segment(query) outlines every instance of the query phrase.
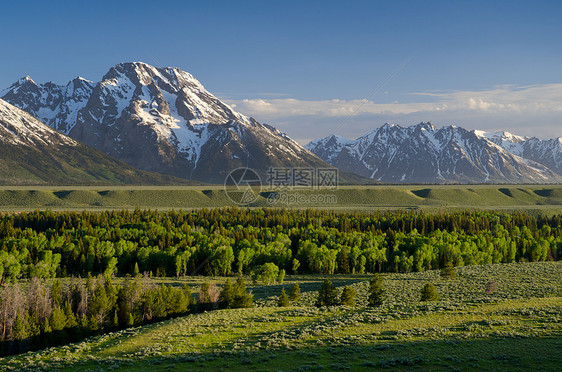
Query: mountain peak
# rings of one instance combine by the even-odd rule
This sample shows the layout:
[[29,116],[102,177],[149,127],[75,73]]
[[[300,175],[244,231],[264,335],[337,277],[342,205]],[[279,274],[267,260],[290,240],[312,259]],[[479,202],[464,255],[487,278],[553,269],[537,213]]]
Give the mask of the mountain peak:
[[415,127],[418,129],[422,130],[435,131],[437,128],[429,121],[427,122],[421,122]]
[[524,141],[528,139],[528,137],[519,136],[506,131],[488,132],[483,131],[479,130],[472,131],[479,137],[488,139],[494,142],[501,142],[505,141],[513,143],[518,143]]
[[1,185],[28,185],[81,184],[85,185],[102,184],[169,184],[181,181],[165,176],[140,171],[95,150],[83,145],[46,125],[26,112],[0,99],[0,145],[2,149],[2,156],[0,160],[0,167],[2,171]]
[[398,129],[402,128],[398,125],[393,123],[389,123],[387,122],[378,128],[373,129],[370,133],[369,131],[369,135],[373,134],[373,135],[380,131],[385,132],[387,132],[393,129]]
[[91,81],[80,76],[78,76],[71,81],[71,82],[76,83],[88,83],[93,84],[93,81]]
[[193,75],[176,67],[155,67],[149,64],[142,62],[124,62],[118,64],[111,68],[104,76],[101,83],[113,85],[115,81],[128,80],[135,85],[149,86],[153,83],[170,93],[174,93],[186,89],[196,94],[203,92],[210,96],[212,96]]
[[35,81],[28,75],[26,75],[26,76],[19,79],[17,83],[20,85],[27,84],[25,83],[30,83],[34,85],[36,85]]

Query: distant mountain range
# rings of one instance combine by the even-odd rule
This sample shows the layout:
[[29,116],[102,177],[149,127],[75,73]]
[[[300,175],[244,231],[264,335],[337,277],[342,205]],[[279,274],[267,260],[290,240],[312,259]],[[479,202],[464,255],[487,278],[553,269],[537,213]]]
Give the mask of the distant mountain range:
[[[355,140],[351,140],[333,135],[302,146],[280,131],[235,111],[206,90],[192,75],[177,68],[157,68],[144,63],[120,63],[109,70],[100,82],[95,83],[79,77],[64,85],[51,83],[37,84],[29,77],[22,78],[0,93],[2,100],[0,139],[2,145],[0,163],[5,174],[3,182],[41,182],[81,183],[86,181],[128,183],[174,183],[174,178],[143,172],[149,171],[185,179],[222,184],[229,172],[240,167],[250,167],[265,179],[269,167],[308,168],[338,167],[347,182],[429,183],[556,183],[562,180],[562,138],[545,140],[517,136],[506,132],[489,133],[450,126],[438,129],[429,122],[407,127],[387,124]],[[10,104],[26,111],[29,116],[14,108]],[[18,154],[25,154],[21,161]]]
[[518,136],[506,132],[492,133],[464,129],[460,127],[448,126],[438,129],[432,123],[421,123],[410,127],[387,124],[355,140],[350,140],[334,135],[308,143],[306,148],[327,162],[340,169],[387,183],[559,183],[562,179],[562,138],[543,140]]
[[187,182],[176,178],[155,173],[141,171],[80,143],[51,128],[24,111],[0,99],[0,185],[34,185],[57,184],[62,185],[91,184],[154,184],[163,185],[181,183],[187,184]]
[[265,177],[268,167],[331,167],[286,135],[274,128],[260,123],[235,111],[210,93],[192,75],[177,68],[158,68],[142,63],[121,63],[110,69],[100,82],[94,83],[78,77],[63,87],[52,83],[37,84],[29,77],[21,79],[0,93],[1,98],[28,112],[50,126],[78,141],[95,148],[138,169],[158,172],[192,180],[223,183],[227,174],[238,167],[250,167]]

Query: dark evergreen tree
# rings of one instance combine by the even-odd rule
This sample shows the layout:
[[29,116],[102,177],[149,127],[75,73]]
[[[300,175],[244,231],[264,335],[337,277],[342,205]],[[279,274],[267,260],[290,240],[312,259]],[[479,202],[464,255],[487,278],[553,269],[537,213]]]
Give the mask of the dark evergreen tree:
[[317,307],[328,306],[335,306],[339,304],[338,292],[329,279],[325,279],[318,293],[317,299],[315,304]]
[[66,326],[67,325],[67,321],[66,316],[64,312],[60,307],[56,306],[54,308],[50,318],[50,325],[53,331],[59,331],[63,330]]
[[290,302],[288,297],[286,293],[284,288],[282,288],[281,293],[281,294],[278,299],[277,303],[278,307],[285,307],[290,306]]
[[369,289],[369,293],[368,302],[369,306],[379,306],[383,304],[385,299],[385,295],[384,280],[379,274],[375,274],[370,282]]
[[207,282],[201,284],[198,297],[198,302],[199,310],[202,311],[207,311],[211,310],[212,306],[211,296],[209,291],[210,289],[210,284]]
[[298,283],[296,283],[290,288],[289,299],[290,301],[295,302],[299,300],[301,296],[301,291]]
[[355,304],[356,292],[354,288],[350,286],[345,286],[342,292],[340,301],[342,305],[353,307]]
[[63,306],[62,291],[62,287],[61,283],[59,279],[56,279],[53,283],[51,287],[51,298],[55,306]]
[[453,263],[449,261],[446,264],[440,271],[440,276],[443,278],[448,280],[456,277],[456,269],[453,264]]
[[239,277],[236,281],[234,287],[234,300],[232,308],[247,308],[252,307],[253,301],[253,295],[246,292],[246,286],[243,278]]
[[431,283],[426,283],[421,292],[421,301],[438,301],[439,297],[437,292],[433,284]]
[[222,308],[231,308],[234,303],[235,291],[230,279],[227,279],[219,297],[219,307]]
[[349,251],[347,247],[343,247],[339,250],[337,259],[338,265],[338,272],[344,274],[348,274],[352,271],[350,271],[349,256]]

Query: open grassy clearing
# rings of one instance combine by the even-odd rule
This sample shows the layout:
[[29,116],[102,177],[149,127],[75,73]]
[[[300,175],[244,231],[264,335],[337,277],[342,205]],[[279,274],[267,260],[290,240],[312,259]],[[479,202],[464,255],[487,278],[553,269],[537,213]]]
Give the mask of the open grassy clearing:
[[[507,368],[557,370],[562,362],[562,262],[544,262],[458,267],[456,279],[443,280],[436,271],[384,275],[388,294],[386,303],[378,308],[365,307],[368,276],[328,276],[338,286],[353,285],[358,293],[358,307],[315,308],[311,306],[320,283],[326,276],[290,276],[283,285],[286,289],[294,282],[298,282],[303,292],[302,299],[289,308],[274,308],[274,301],[282,286],[252,286],[256,299],[256,308],[221,310],[187,316],[91,338],[79,343],[0,359],[0,370],[38,369],[85,370],[267,370],[358,370],[366,368],[388,368],[404,370],[416,367],[426,370],[460,369],[479,370]],[[427,282],[434,283],[442,300],[434,303],[419,303],[420,288]],[[166,283],[197,285],[204,280],[222,283],[224,278],[159,278]],[[485,294],[485,284],[490,278],[497,282],[497,290],[491,294]]]
[[[287,192],[290,198],[270,203],[268,198],[277,194],[262,190],[257,200],[249,206],[256,207],[266,206],[300,208],[361,209],[361,210],[397,208],[416,209],[420,208],[430,210],[468,208],[511,210],[515,209],[540,210],[562,210],[562,185],[387,185],[382,186],[342,186],[335,190],[321,190],[297,189]],[[105,209],[136,208],[180,209],[229,206],[234,205],[222,186],[171,186],[153,187],[149,186],[125,187],[0,187],[0,208],[4,210],[30,210],[38,208],[65,209]],[[300,196],[300,200],[291,200],[291,196]]]

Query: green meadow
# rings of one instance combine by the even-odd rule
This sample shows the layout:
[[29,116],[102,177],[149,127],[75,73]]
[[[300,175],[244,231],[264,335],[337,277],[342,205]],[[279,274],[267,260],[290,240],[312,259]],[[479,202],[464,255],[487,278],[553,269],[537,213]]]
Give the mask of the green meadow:
[[[368,276],[288,276],[284,284],[265,286],[248,284],[255,297],[255,306],[250,309],[227,309],[194,314],[144,326],[93,337],[77,343],[0,359],[0,369],[8,371],[36,370],[87,371],[114,370],[153,371],[218,370],[281,370],[285,371],[382,369],[391,370],[513,370],[558,370],[562,362],[562,262],[501,264],[459,267],[455,279],[443,279],[437,271],[385,274],[386,302],[380,307],[367,307]],[[312,305],[321,282],[326,277],[331,278],[340,292],[344,285],[353,286],[357,293],[356,307],[344,306],[317,308]],[[302,297],[288,307],[276,307],[276,299],[283,286],[287,291],[294,282],[301,283]],[[162,279],[168,284],[197,285],[204,281],[222,284],[224,278],[195,277],[183,279]],[[436,302],[420,302],[420,290],[427,281],[434,284],[441,298]],[[494,292],[486,291],[486,285],[491,279],[497,284]]]

